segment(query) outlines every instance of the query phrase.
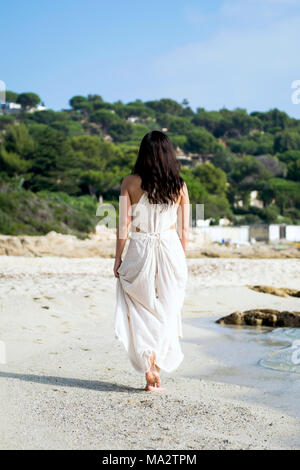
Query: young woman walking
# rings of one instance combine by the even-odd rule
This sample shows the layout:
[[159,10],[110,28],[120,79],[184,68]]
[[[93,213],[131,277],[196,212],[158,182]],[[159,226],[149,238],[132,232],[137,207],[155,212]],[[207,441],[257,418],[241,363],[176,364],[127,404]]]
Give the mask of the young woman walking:
[[[116,289],[115,334],[116,338],[122,341],[133,367],[139,372],[146,375],[146,391],[165,391],[160,382],[160,369],[170,373],[179,366],[183,358],[179,340],[182,336],[181,314],[188,275],[185,253],[187,248],[189,229],[189,215],[190,209],[188,191],[185,183],[179,174],[179,165],[173,145],[167,135],[159,131],[152,131],[145,135],[141,143],[137,159],[131,175],[124,178],[121,188],[119,225],[117,231],[116,254],[114,268],[114,274],[117,279]],[[131,225],[131,236],[126,255],[122,261],[122,254]]]

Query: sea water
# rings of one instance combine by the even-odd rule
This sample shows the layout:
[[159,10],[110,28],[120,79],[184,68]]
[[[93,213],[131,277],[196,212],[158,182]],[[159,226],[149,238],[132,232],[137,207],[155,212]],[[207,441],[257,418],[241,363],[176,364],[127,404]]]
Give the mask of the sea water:
[[259,365],[268,368],[280,371],[289,372],[300,374],[300,329],[296,328],[278,328],[269,333],[268,339],[272,340],[279,344],[282,343],[282,348],[265,355],[259,362]]
[[201,360],[197,362],[197,368],[189,376],[202,378],[215,381],[235,384],[252,388],[254,395],[259,402],[286,410],[300,417],[300,329],[286,328],[273,329],[266,327],[259,328],[246,326],[222,325],[216,323],[216,318],[204,318],[197,314],[193,317],[183,318],[184,322],[197,328],[198,333],[191,338],[186,337],[181,340],[187,343],[193,343],[198,347],[194,350]]

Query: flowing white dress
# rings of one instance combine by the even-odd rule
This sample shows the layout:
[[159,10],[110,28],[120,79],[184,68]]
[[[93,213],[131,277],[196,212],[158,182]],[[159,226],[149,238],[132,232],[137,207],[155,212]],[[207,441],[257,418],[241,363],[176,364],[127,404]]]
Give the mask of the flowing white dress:
[[155,362],[163,371],[170,372],[178,367],[184,356],[182,352],[179,340],[182,336],[181,311],[183,305],[188,272],[185,254],[176,229],[169,229],[173,224],[177,224],[177,207],[175,203],[165,204],[151,204],[148,200],[148,195],[145,191],[139,201],[132,209],[133,223],[140,228],[140,232],[132,231],[127,251],[118,271],[120,277],[116,279],[115,337],[123,343],[132,364],[136,371],[144,373],[150,369],[150,356],[155,352]]

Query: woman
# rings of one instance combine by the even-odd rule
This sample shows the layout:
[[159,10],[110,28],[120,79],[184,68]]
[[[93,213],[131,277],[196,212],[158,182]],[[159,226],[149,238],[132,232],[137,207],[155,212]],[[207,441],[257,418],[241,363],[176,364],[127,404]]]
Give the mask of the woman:
[[[172,144],[168,136],[159,131],[152,131],[145,135],[141,143],[137,160],[131,175],[124,178],[121,187],[120,221],[117,231],[116,254],[114,269],[114,274],[117,279],[115,321],[115,335],[124,345],[133,366],[137,371],[146,374],[146,391],[165,391],[160,382],[160,369],[170,372],[178,367],[184,357],[178,339],[182,337],[181,320],[181,312],[188,275],[185,255],[188,241],[189,225],[189,199],[186,184],[179,174],[179,164]],[[131,236],[126,255],[122,261],[122,254],[128,234],[130,224],[132,225]]]

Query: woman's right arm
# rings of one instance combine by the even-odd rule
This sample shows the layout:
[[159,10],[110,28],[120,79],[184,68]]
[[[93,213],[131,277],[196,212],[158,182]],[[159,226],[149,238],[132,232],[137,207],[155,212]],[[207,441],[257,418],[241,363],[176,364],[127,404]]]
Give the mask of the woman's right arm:
[[189,229],[190,207],[189,196],[187,187],[185,183],[182,188],[181,198],[178,210],[178,231],[179,237],[185,254],[187,249],[189,238]]
[[128,237],[130,222],[131,224],[131,217],[129,207],[130,209],[131,203],[128,188],[129,187],[130,175],[125,177],[122,183],[121,188],[121,192],[119,200],[119,222],[117,226],[116,237],[116,249],[114,269],[114,273],[115,277],[119,277],[118,270],[122,262],[122,254]]

